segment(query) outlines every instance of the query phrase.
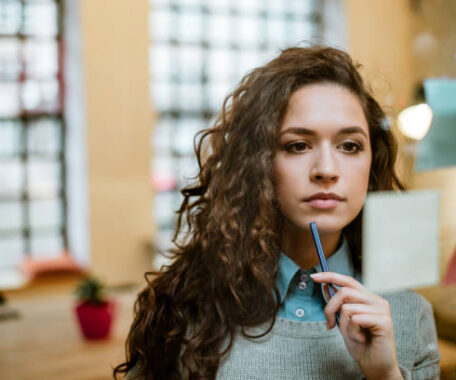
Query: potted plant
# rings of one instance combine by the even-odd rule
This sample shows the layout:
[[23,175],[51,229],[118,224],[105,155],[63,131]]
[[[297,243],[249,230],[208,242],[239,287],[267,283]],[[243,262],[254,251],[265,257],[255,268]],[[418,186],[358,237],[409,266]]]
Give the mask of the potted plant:
[[114,302],[107,299],[103,293],[104,288],[101,282],[94,277],[88,276],[81,281],[77,286],[76,293],[78,297],[78,301],[76,305],[75,310],[83,336],[88,339],[104,339],[109,337],[114,313]]

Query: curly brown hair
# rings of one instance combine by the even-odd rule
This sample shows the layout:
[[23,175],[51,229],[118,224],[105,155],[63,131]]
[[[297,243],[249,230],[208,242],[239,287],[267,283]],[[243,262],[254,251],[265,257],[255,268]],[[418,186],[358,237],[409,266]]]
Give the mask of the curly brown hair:
[[[274,325],[280,299],[275,281],[278,268],[279,242],[282,218],[276,197],[273,170],[273,165],[279,129],[291,94],[304,85],[319,83],[331,83],[342,86],[357,96],[362,106],[369,126],[372,160],[368,191],[404,189],[393,169],[396,158],[396,144],[390,129],[385,127],[385,114],[364,83],[358,71],[359,65],[354,63],[348,54],[335,48],[315,46],[288,48],[269,63],[248,73],[233,92],[227,97],[213,127],[200,131],[195,138],[195,151],[199,166],[199,173],[194,184],[182,190],[184,198],[178,213],[178,220],[173,240],[175,247],[171,251],[174,261],[160,273],[146,273],[147,286],[139,293],[135,306],[135,316],[126,344],[126,362],[114,368],[114,376],[129,372],[129,378],[150,379],[179,379],[184,375],[190,379],[215,379],[220,358],[228,353],[238,332],[247,336],[244,328],[270,321],[269,328],[262,335],[267,334]],[[348,241],[356,270],[361,270],[361,212],[343,231]]]

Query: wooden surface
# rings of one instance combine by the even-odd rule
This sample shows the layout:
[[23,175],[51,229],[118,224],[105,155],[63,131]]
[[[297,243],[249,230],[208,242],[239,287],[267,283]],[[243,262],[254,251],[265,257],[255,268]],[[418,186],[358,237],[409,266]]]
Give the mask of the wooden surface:
[[120,363],[124,356],[124,343],[132,318],[132,310],[136,291],[124,292],[117,292],[111,296],[118,302],[117,318],[114,322],[111,338],[105,341],[93,342],[85,341],[81,336],[73,309],[74,303],[74,297],[71,293],[55,294],[49,296],[29,299],[25,298],[16,300],[10,298],[9,306],[18,311],[21,316],[17,319],[0,321],[0,379],[17,380],[32,380],[36,379],[59,380],[97,380],[112,379],[112,367]]

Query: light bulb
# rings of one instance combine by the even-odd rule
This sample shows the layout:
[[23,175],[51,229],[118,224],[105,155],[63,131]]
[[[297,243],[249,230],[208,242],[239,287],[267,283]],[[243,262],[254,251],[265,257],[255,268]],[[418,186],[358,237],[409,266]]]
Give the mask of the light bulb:
[[411,106],[410,106],[401,111],[398,117],[398,124],[400,129],[403,134],[410,138],[417,140],[421,140],[425,136],[429,129],[431,124],[432,118],[432,110],[427,104],[423,103]]

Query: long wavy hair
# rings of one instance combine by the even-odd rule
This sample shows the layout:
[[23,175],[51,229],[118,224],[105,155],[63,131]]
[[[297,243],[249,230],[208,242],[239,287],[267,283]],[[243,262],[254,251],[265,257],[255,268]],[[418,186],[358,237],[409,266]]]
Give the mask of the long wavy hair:
[[[139,294],[135,304],[135,316],[126,343],[126,361],[114,368],[114,376],[129,372],[129,379],[214,379],[221,357],[230,352],[236,333],[248,336],[245,328],[269,322],[268,327],[263,335],[268,333],[275,323],[279,297],[275,281],[278,268],[279,242],[282,218],[276,197],[273,170],[273,164],[279,129],[291,95],[302,86],[318,83],[333,83],[349,90],[358,97],[369,125],[372,160],[368,191],[404,189],[394,170],[396,155],[396,143],[386,123],[385,114],[363,81],[358,71],[359,67],[347,53],[334,48],[316,46],[303,48],[296,47],[283,50],[279,56],[263,66],[250,71],[225,100],[221,111],[211,128],[200,131],[195,138],[195,151],[200,170],[193,184],[182,190],[184,198],[178,212],[178,220],[173,240],[175,246],[170,251],[174,261],[159,273],[146,272],[147,286]],[[361,270],[361,213],[342,231],[347,239],[356,269]]]

